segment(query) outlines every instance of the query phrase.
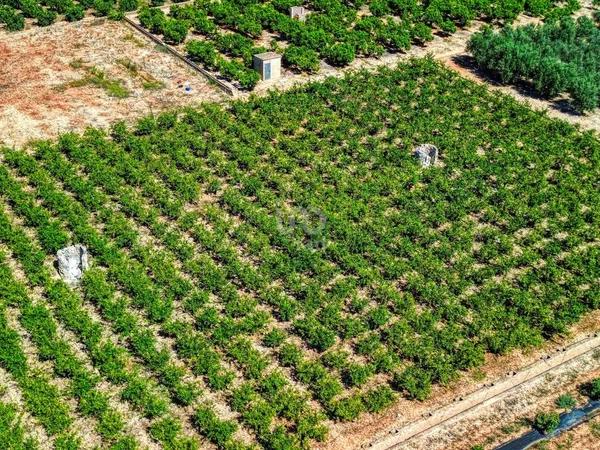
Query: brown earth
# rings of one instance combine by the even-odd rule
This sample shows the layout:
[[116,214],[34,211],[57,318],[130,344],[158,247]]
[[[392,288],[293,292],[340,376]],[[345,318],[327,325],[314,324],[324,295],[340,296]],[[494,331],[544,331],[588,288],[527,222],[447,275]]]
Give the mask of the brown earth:
[[[47,28],[32,28],[16,34],[0,33],[0,143],[13,146],[23,146],[29,139],[50,138],[67,131],[80,131],[89,126],[104,127],[119,119],[131,121],[146,114],[205,101],[221,101],[226,98],[220,91],[171,55],[165,53],[125,24],[90,18],[77,23],[59,23]],[[402,400],[382,414],[376,416],[366,415],[359,423],[334,425],[328,442],[319,446],[328,450],[363,448],[397,429],[407,425],[491,382],[497,381],[577,339],[600,329],[600,313],[593,313],[574,328],[570,337],[547,344],[544,348],[517,352],[504,356],[488,356],[485,366],[464,376],[451,386],[436,388],[430,401],[419,403]],[[519,393],[520,398],[495,403],[475,421],[460,422],[414,441],[405,448],[452,449],[468,449],[466,438],[471,444],[495,437],[495,442],[511,437],[511,433],[498,434],[499,429],[532,412],[536,405],[550,404],[561,388],[586,376],[597,368],[588,361],[576,367],[576,374],[571,378],[566,371],[556,374],[552,385],[556,389],[549,392],[534,384]],[[531,104],[535,108],[547,109],[549,115],[563,119],[587,129],[600,131],[600,110],[587,115],[579,115],[569,110],[562,101],[552,102],[536,98],[524,87],[515,88],[496,84],[492,79],[474,69],[465,51],[467,38],[482,24],[476,23],[467,30],[462,30],[447,39],[438,37],[426,47],[416,47],[405,54],[387,55],[381,58],[357,60],[348,70],[364,67],[391,66],[408,57],[430,54],[464,75]],[[91,67],[105,72],[107,79],[122,86],[130,94],[125,98],[111,97],[107,89],[91,84],[80,85]],[[344,72],[324,65],[321,73],[314,76],[296,75],[286,72],[285,78],[273,84],[261,84],[256,91],[260,93],[274,87],[282,88]],[[576,449],[596,449],[598,438],[593,436],[593,429],[586,424],[556,440],[559,444],[571,436],[584,443]],[[135,73],[123,66],[122,61],[132,62],[137,69]],[[162,87],[155,89],[144,88],[149,81]],[[187,83],[192,89],[192,94],[185,94],[183,87]],[[532,22],[532,18],[523,18],[521,22]]]
[[[88,18],[76,23],[61,22],[46,28],[35,27],[18,33],[0,32],[0,142],[12,146],[21,146],[31,139],[50,138],[67,131],[80,131],[90,126],[105,127],[119,119],[131,121],[138,117],[163,110],[207,101],[222,101],[224,94],[185,64],[160,50],[152,43],[124,23]],[[108,89],[83,81],[91,70],[101,71],[109,81],[121,86],[127,96],[123,98],[113,97]],[[187,82],[193,91],[188,95],[183,88]]]

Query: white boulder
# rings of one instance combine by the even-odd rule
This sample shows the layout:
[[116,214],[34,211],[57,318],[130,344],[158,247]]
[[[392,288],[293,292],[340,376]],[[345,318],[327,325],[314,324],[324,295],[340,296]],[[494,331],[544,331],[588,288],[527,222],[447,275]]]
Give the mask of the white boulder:
[[431,144],[422,144],[415,148],[413,155],[418,159],[422,167],[429,167],[435,165],[438,159],[438,148]]
[[74,287],[78,285],[85,270],[89,267],[87,247],[80,245],[74,245],[59,250],[57,254],[58,272],[61,277],[69,286]]

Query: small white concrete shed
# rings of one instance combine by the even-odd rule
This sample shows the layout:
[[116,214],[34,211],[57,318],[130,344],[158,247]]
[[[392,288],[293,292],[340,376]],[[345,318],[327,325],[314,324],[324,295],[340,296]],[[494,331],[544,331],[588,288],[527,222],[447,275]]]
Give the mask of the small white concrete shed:
[[281,55],[275,52],[267,52],[254,55],[253,60],[253,67],[260,75],[262,80],[266,81],[279,79],[281,76]]
[[305,21],[308,14],[308,10],[305,7],[301,6],[292,6],[294,7],[290,7],[289,11],[291,19],[296,19],[300,21]]

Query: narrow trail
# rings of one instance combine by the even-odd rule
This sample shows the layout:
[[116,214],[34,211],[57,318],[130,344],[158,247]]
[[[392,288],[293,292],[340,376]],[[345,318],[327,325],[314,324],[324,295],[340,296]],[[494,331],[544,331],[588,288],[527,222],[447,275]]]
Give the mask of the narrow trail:
[[514,372],[500,381],[487,386],[473,393],[458,401],[440,408],[427,417],[401,428],[395,433],[364,446],[372,450],[385,450],[400,449],[402,445],[411,439],[428,432],[441,425],[456,421],[462,418],[466,413],[471,412],[476,408],[486,407],[496,402],[511,391],[524,384],[547,374],[559,368],[565,364],[575,359],[591,353],[600,348],[600,334],[597,334],[574,343],[543,359],[536,361],[518,372]]

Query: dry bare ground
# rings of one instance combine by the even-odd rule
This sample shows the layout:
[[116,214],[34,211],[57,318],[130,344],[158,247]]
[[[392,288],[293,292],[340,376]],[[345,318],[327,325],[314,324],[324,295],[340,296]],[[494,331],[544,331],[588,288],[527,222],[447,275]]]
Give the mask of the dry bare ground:
[[[204,101],[222,101],[224,94],[182,62],[158,49],[155,45],[124,23],[88,18],[76,23],[61,22],[46,28],[35,27],[18,33],[0,32],[0,142],[10,146],[21,146],[30,139],[51,138],[66,131],[80,131],[89,126],[104,127],[119,119],[130,120],[157,111]],[[107,87],[84,81],[92,69],[104,73],[106,81],[121,87]],[[125,99],[112,96],[113,88],[127,93]],[[184,88],[188,82],[192,92],[187,95]]]

